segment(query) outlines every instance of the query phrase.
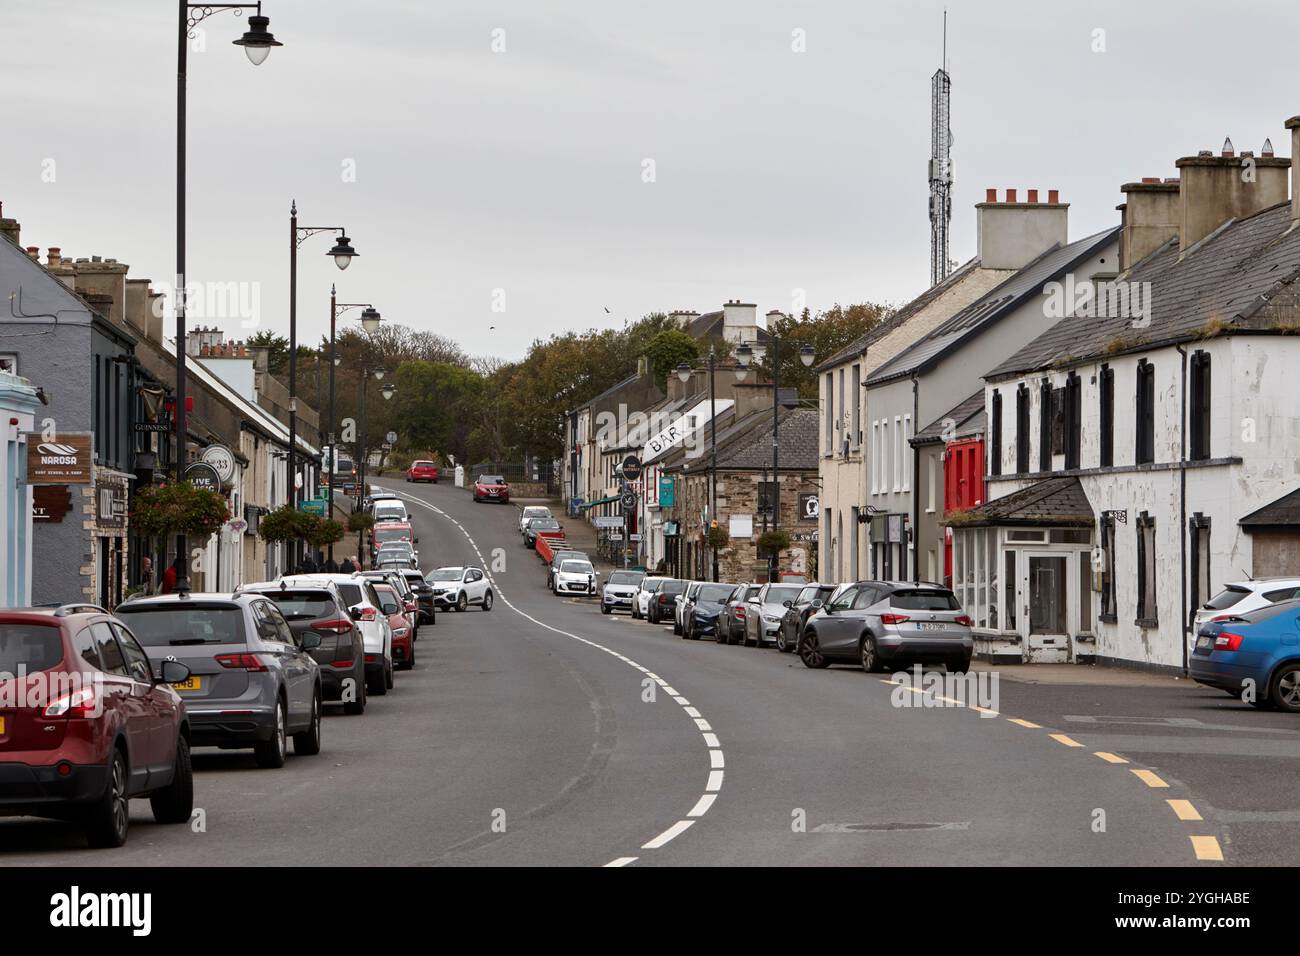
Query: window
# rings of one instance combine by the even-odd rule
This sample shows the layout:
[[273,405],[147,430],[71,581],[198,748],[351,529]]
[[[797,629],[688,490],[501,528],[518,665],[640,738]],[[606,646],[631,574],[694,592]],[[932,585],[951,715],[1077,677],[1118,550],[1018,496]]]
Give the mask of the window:
[[991,395],[990,423],[991,445],[989,460],[989,473],[993,476],[1001,475],[1002,443],[1002,404],[1000,392],[995,389]]
[[852,607],[855,610],[864,610],[870,607],[878,601],[880,597],[880,590],[875,587],[865,586],[857,589],[854,596]]
[[130,676],[135,680],[146,683],[152,683],[152,672],[147,655],[134,640],[123,628],[113,625],[113,629],[117,636],[119,645],[124,656]]
[[1006,613],[1006,629],[1010,631],[1017,631],[1017,609],[1016,589],[1017,575],[1016,571],[1017,559],[1017,551],[1009,549],[1004,552],[1004,561],[1005,567],[1003,577],[1004,585],[1004,597],[1003,601]]
[[909,493],[911,489],[912,466],[914,455],[910,454],[911,450],[909,443],[912,433],[911,414],[905,414],[902,418],[902,426],[900,434],[900,464],[902,475],[902,490]]
[[824,398],[825,418],[825,435],[824,450],[827,455],[832,454],[835,446],[834,433],[833,372],[827,372],[825,376]]
[[1091,633],[1093,629],[1092,621],[1093,607],[1093,602],[1091,580],[1091,552],[1083,551],[1078,553],[1079,577],[1079,630],[1084,633]]
[[1139,364],[1137,370],[1136,401],[1136,437],[1135,460],[1136,464],[1145,464],[1154,462],[1154,404],[1155,398],[1154,367],[1144,359]]
[[1049,380],[1043,379],[1040,386],[1040,430],[1039,453],[1039,472],[1050,472],[1052,468],[1053,434],[1053,391]]
[[903,477],[903,453],[902,436],[903,432],[901,415],[893,418],[892,429],[891,451],[893,460],[893,491],[898,492],[902,489]]
[[1016,473],[1023,474],[1029,472],[1030,446],[1030,399],[1028,387],[1023,383],[1016,389]]
[[1189,520],[1191,583],[1189,625],[1196,609],[1210,597],[1210,529],[1211,521],[1209,517],[1197,512]]
[[848,436],[846,430],[846,420],[845,369],[840,368],[838,378],[838,406],[835,426],[837,433],[836,440],[837,452],[842,455],[847,454],[848,444]]
[[1099,464],[1103,467],[1113,467],[1114,425],[1114,370],[1107,365],[1103,365],[1100,372],[1099,389],[1100,413],[1099,436],[1100,441]]
[[1067,470],[1080,468],[1082,415],[1081,396],[1081,382],[1078,374],[1070,373],[1067,378],[1064,394],[1065,407],[1064,412],[1065,466]]
[[939,464],[948,452],[942,452],[937,455],[930,456],[927,460],[927,502],[926,509],[927,513],[935,512],[936,506],[937,473],[939,469]]
[[1101,610],[1101,621],[1113,623],[1117,620],[1115,581],[1115,556],[1116,552],[1115,529],[1115,518],[1113,513],[1107,512],[1102,515],[1100,532],[1101,540],[1100,571],[1102,579]]
[[847,610],[851,608],[857,594],[861,590],[870,590],[867,588],[850,587],[845,589],[843,593],[831,603],[828,607],[834,610]]
[[861,366],[855,364],[852,368],[851,383],[852,389],[849,398],[851,405],[851,425],[850,436],[853,449],[858,450],[861,445],[861,423],[860,419],[861,399]]
[[859,510],[858,506],[852,506],[850,515],[849,572],[849,580],[859,580],[860,523],[859,518]]
[[879,494],[879,442],[878,438],[879,422],[874,419],[871,424],[871,436],[869,449],[871,484],[871,495]]
[[103,622],[99,622],[91,625],[91,629],[103,670],[108,673],[120,676],[128,676],[126,662],[113,633],[108,624]]
[[1143,511],[1137,518],[1137,545],[1138,601],[1136,625],[1148,627],[1152,627],[1157,625],[1155,538],[1155,518]]
[[1210,354],[1202,350],[1196,350],[1190,359],[1190,393],[1189,456],[1191,460],[1204,460],[1210,458],[1210,403],[1211,391]]
[[97,669],[102,669],[99,654],[94,640],[93,631],[89,628],[84,628],[74,636],[74,645],[78,654],[84,662]]

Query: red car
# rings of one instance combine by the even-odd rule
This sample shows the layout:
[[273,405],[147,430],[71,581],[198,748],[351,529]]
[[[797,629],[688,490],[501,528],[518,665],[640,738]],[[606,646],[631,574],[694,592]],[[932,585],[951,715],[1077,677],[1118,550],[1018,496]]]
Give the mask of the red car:
[[414,640],[414,630],[409,613],[401,597],[391,584],[376,582],[373,587],[382,602],[381,609],[386,616],[392,633],[392,652],[394,664],[399,671],[413,669],[415,661]]
[[509,485],[501,475],[484,475],[479,477],[475,482],[473,493],[474,502],[488,501],[508,503],[509,499]]
[[17,609],[0,611],[0,765],[0,815],[45,817],[80,822],[91,847],[117,847],[127,840],[130,798],[148,796],[158,823],[182,824],[190,819],[193,801],[189,723],[184,703],[172,685],[190,680],[190,669],[177,661],[164,661],[157,677],[142,646],[122,622],[97,606],[71,603],[58,609]]
[[414,461],[407,470],[406,479],[407,483],[425,481],[438,483],[439,477],[439,468],[431,461]]

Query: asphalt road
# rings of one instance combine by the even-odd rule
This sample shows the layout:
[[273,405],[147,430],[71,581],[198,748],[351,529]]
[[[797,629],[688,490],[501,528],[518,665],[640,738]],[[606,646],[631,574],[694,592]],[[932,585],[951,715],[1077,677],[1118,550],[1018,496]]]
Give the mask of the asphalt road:
[[146,800],[134,803],[130,843],[120,851],[87,851],[77,830],[55,821],[0,820],[0,860],[11,865],[241,865],[295,864],[426,865],[1196,865],[1283,861],[1281,846],[1300,815],[1289,810],[1287,767],[1300,749],[1300,724],[1189,685],[1161,695],[1139,687],[1062,687],[1001,680],[996,708],[920,705],[948,695],[914,693],[848,667],[815,672],[777,651],[681,640],[667,628],[600,614],[595,604],[549,595],[539,560],[520,543],[514,506],[475,505],[461,489],[384,483],[409,499],[425,567],[473,562],[490,571],[497,601],[493,611],[446,612],[421,630],[415,670],[397,673],[396,689],[357,718],[331,712],[319,757],[293,758],[279,771],[257,770],[249,754],[196,751],[196,806],[202,808],[204,829],[154,825]]

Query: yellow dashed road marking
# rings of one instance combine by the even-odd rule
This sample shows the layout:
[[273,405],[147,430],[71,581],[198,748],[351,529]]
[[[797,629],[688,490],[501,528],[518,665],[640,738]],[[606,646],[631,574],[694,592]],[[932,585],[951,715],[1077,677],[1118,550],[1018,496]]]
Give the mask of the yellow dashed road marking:
[[1094,755],[1109,763],[1116,764],[1125,764],[1129,763],[1126,759],[1112,753],[1099,751],[1094,753]]
[[1212,836],[1190,836],[1190,837],[1197,860],[1220,861],[1224,859],[1220,845],[1216,837]]
[[1181,799],[1167,799],[1167,803],[1175,813],[1180,820],[1189,821],[1199,821],[1204,819],[1189,800]]
[[1030,729],[1041,729],[1042,726],[1027,720],[1015,718],[1007,718],[1009,722]]
[[1064,734],[1051,734],[1050,737],[1060,743],[1068,747],[1073,747],[1080,748],[1085,746]]
[[1131,772],[1150,787],[1155,788],[1168,788],[1168,784],[1156,774],[1148,770],[1142,769],[1133,769]]

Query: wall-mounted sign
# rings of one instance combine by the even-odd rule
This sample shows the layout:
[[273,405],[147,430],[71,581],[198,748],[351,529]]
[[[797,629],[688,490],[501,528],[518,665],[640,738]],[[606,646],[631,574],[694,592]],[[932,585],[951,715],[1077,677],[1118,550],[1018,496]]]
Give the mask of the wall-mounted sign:
[[327,511],[327,502],[323,499],[312,499],[299,502],[299,510],[324,518]]
[[166,433],[172,430],[171,424],[163,422],[136,422],[134,425],[134,431],[138,433]]
[[114,481],[101,481],[96,483],[96,527],[107,529],[121,529],[126,527],[127,507],[127,489],[123,483]]
[[71,493],[66,485],[42,485],[32,489],[32,517],[35,522],[61,523],[64,517],[71,509]]
[[631,511],[635,509],[636,505],[636,494],[630,491],[624,493],[621,498],[622,507],[627,511]]
[[184,478],[188,481],[197,489],[205,490],[220,494],[222,490],[222,484],[219,474],[213,466],[205,462],[195,462],[188,466],[184,473]]
[[819,517],[819,495],[816,493],[800,493],[798,498],[799,504],[799,516],[800,520],[809,521],[816,521]]
[[897,514],[887,515],[887,539],[888,543],[901,543],[903,540],[904,516]]
[[205,448],[201,455],[201,460],[213,467],[223,485],[229,485],[235,478],[237,467],[235,456],[229,448],[223,445],[215,444]]
[[747,539],[753,536],[753,516],[749,514],[734,514],[729,516],[729,537],[735,539]]
[[675,483],[672,477],[660,475],[658,482],[658,502],[661,507],[673,507],[675,502]]
[[615,516],[595,516],[592,520],[593,527],[599,528],[621,528],[623,525],[623,518]]
[[244,508],[245,534],[256,535],[260,522],[261,510],[258,506],[245,504]]
[[621,464],[620,470],[623,477],[630,482],[636,481],[640,476],[642,472],[642,462],[634,455],[627,455]]
[[34,485],[59,484],[90,484],[92,467],[92,433],[60,433],[56,440],[45,441],[39,432],[26,433],[27,445],[27,482]]

